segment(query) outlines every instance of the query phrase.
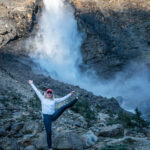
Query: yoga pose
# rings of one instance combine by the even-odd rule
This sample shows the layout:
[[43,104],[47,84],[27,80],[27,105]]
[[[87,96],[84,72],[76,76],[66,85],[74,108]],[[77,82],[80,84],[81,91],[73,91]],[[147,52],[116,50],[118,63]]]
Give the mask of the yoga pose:
[[47,141],[49,149],[50,150],[52,150],[52,144],[51,135],[52,131],[51,133],[51,128],[52,122],[56,120],[67,108],[71,107],[77,102],[78,98],[77,96],[74,100],[71,101],[67,104],[63,106],[57,110],[55,112],[55,104],[61,102],[65,100],[75,93],[75,91],[71,91],[70,93],[65,96],[61,98],[54,98],[53,91],[51,89],[47,89],[44,95],[43,96],[40,92],[33,83],[33,82],[34,81],[30,80],[28,81],[31,86],[34,90],[37,95],[41,101],[42,109],[42,116],[46,131],[47,137]]

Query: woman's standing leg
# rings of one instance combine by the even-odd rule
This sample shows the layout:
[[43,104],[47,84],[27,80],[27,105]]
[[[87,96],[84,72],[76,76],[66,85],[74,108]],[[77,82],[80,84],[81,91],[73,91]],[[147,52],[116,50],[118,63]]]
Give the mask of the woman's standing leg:
[[45,126],[47,138],[47,143],[50,150],[52,147],[52,143],[51,136],[52,132],[51,134],[52,119],[52,116],[47,114],[43,114],[43,121]]
[[78,98],[77,96],[75,99],[71,101],[67,104],[58,109],[52,116],[52,121],[55,121],[66,109],[71,107],[77,102]]

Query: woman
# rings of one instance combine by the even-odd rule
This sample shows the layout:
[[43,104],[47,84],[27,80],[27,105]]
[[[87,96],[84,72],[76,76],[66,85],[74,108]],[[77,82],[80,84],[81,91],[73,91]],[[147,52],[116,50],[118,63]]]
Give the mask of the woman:
[[77,102],[78,98],[77,96],[74,100],[71,101],[67,104],[63,106],[56,111],[55,110],[55,104],[63,101],[67,99],[75,93],[75,91],[70,92],[70,93],[65,96],[61,98],[54,98],[53,91],[51,89],[47,89],[44,95],[45,96],[43,96],[33,83],[33,82],[34,81],[30,80],[28,81],[31,86],[41,101],[42,107],[42,116],[46,131],[47,137],[47,141],[49,149],[50,150],[52,150],[51,132],[51,128],[52,122],[56,120],[67,108],[71,107]]

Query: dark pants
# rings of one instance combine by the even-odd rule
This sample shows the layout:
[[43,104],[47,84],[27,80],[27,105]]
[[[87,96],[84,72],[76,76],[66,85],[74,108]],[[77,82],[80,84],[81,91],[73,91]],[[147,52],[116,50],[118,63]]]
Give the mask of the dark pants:
[[51,132],[52,134],[51,129],[52,122],[56,120],[66,109],[73,106],[77,101],[77,99],[75,99],[71,101],[67,104],[58,109],[55,113],[51,115],[47,114],[43,114],[43,120],[45,127],[47,136],[47,140],[48,146],[50,149],[52,147]]

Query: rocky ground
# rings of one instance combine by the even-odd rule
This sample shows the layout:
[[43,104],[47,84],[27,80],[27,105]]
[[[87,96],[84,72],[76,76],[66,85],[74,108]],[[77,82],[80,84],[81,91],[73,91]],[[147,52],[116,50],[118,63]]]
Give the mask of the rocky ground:
[[[25,49],[24,38],[32,35],[38,29],[37,20],[37,16],[41,14],[42,0],[23,0],[25,1],[16,0],[12,1],[8,0],[0,0],[0,10],[4,13],[0,13],[0,150],[35,150],[48,149],[46,141],[46,137],[44,127],[42,122],[40,102],[28,84],[28,79],[33,79],[37,87],[43,92],[48,88],[52,88],[55,92],[55,96],[63,96],[73,90],[77,91],[75,96],[79,96],[79,102],[73,108],[66,111],[57,121],[53,123],[53,147],[57,150],[71,150],[75,149],[80,150],[84,149],[91,150],[112,150],[123,149],[128,150],[132,149],[139,150],[150,150],[150,125],[142,119],[139,111],[134,115],[122,109],[114,98],[108,99],[100,96],[96,96],[89,92],[76,86],[74,86],[57,81],[48,76],[41,74],[41,70],[25,53]],[[129,11],[129,1],[120,1],[121,3],[117,4],[117,0],[107,1],[70,0],[75,9],[75,14],[78,21],[79,28],[87,33],[87,37],[82,47],[84,63],[94,65],[97,72],[97,65],[101,65],[101,62],[108,64],[106,70],[111,67],[120,66],[127,62],[123,60],[131,59],[141,55],[141,50],[144,55],[148,54],[149,44],[148,38],[149,36],[149,1],[138,1],[134,0],[130,1],[134,6],[131,10],[137,11]],[[121,42],[128,38],[125,43]],[[144,9],[133,9],[134,7]],[[141,35],[137,41],[140,33]],[[129,19],[127,16],[130,14]],[[57,108],[61,106],[61,103]]]
[[[142,119],[138,113],[135,116],[123,110],[114,98],[109,99],[99,96],[95,96],[91,93],[79,88],[78,86],[74,86],[56,81],[49,76],[47,77],[39,73],[40,70],[28,57],[15,54],[1,52],[0,55],[0,116],[0,149],[5,150],[34,150],[47,149],[46,137],[44,127],[42,122],[40,102],[35,95],[32,89],[27,83],[28,79],[33,79],[36,85],[41,91],[41,92],[50,87],[50,88],[54,89],[56,96],[63,96],[72,90],[76,90],[76,95],[79,96],[79,101],[73,108],[66,111],[57,121],[53,123],[53,147],[59,150],[72,149],[83,150],[81,149],[94,150],[99,150],[111,148],[115,150],[116,148],[141,150],[142,147],[145,150],[149,150],[150,147],[149,136],[150,129],[148,124]],[[59,104],[57,108],[61,106],[64,104]]]

